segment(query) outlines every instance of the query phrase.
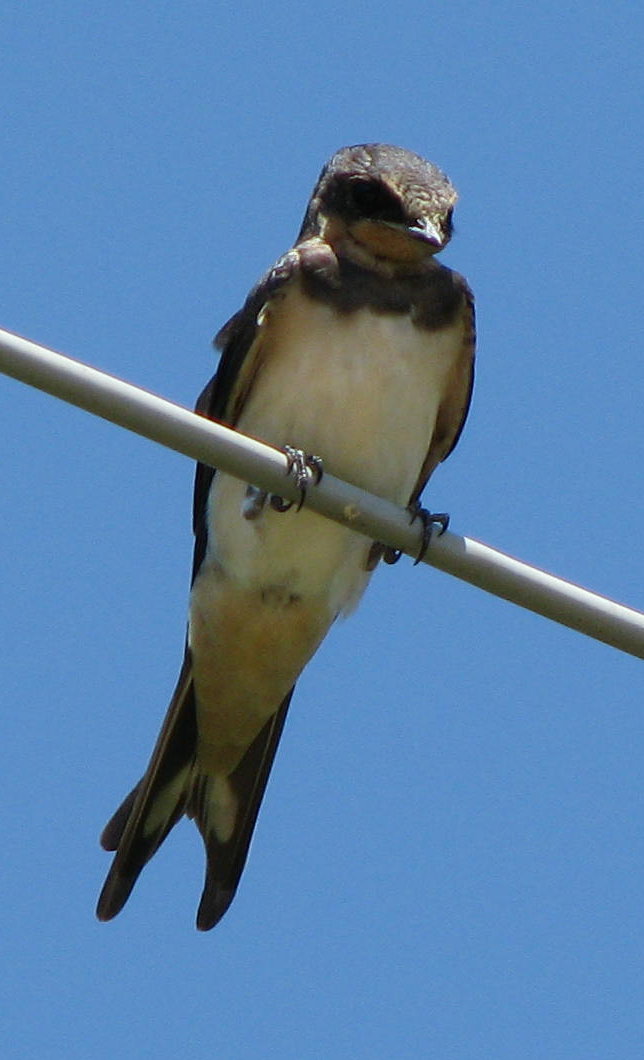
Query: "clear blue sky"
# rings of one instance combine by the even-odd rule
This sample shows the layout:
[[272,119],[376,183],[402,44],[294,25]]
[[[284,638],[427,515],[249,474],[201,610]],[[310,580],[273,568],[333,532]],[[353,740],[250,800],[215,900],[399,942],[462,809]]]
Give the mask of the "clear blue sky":
[[[96,842],[105,820],[145,765],[181,660],[191,553],[191,463],[10,380],[0,379],[2,462],[1,632],[3,649],[0,1039],[7,1058],[203,1058],[510,1060],[641,1058],[644,1045],[644,710],[641,663],[408,561],[379,571],[357,615],[335,629],[299,684],[238,898],[219,928],[204,937],[192,927],[204,871],[201,844],[192,824],[182,823],[144,874],[123,915],[106,926],[94,921],[94,903],[109,861]],[[452,513],[453,527],[627,602],[644,607],[642,355],[643,11],[633,2],[519,4],[413,0],[405,4],[308,3],[43,3],[9,0],[3,12],[0,324],[189,405],[215,366],[209,338],[240,304],[254,279],[292,242],[319,167],[338,146],[368,140],[400,142],[439,163],[461,191],[456,236],[443,259],[468,277],[477,297],[480,336],[477,384],[470,420],[458,450],[433,480],[429,504]]]

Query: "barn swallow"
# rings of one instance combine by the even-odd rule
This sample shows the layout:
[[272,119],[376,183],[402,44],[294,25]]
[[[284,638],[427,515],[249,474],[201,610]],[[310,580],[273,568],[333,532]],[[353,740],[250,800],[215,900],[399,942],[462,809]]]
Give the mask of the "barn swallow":
[[[278,447],[317,455],[330,473],[412,511],[430,475],[455,447],[468,411],[474,375],[474,299],[464,279],[435,260],[451,237],[456,191],[440,169],[407,150],[380,143],[343,147],[325,166],[311,197],[296,243],[265,275],[214,340],[221,353],[218,370],[197,401],[196,412]],[[236,892],[296,680],[335,620],[355,608],[383,550],[364,536],[199,463],[194,492],[195,550],[186,647],[180,675],[146,773],[106,826],[100,841],[105,849],[116,852],[98,903],[97,916],[106,921],[121,911],[142,869],[182,815],[194,818],[205,844],[207,874],[196,921],[199,930],[211,929],[226,912]]]

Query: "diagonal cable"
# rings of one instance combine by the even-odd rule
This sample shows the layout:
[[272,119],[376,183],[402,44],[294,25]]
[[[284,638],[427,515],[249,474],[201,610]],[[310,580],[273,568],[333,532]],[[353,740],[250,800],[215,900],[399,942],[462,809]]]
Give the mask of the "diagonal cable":
[[[299,501],[298,487],[286,476],[287,460],[284,453],[131,384],[12,333],[0,329],[0,370],[8,375],[179,452],[288,499]],[[449,532],[433,537],[423,561],[480,588],[640,658],[644,658],[644,614],[514,558],[483,543]],[[412,556],[419,554],[422,536],[420,522],[411,525],[407,511],[325,473],[320,484],[309,488],[305,504],[314,511]]]

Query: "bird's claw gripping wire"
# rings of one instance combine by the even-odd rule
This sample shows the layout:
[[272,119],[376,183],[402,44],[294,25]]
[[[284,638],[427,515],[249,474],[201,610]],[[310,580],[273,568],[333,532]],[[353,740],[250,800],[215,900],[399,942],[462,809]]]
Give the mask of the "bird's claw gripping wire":
[[[313,484],[318,485],[323,475],[323,463],[321,458],[313,454],[308,454],[299,449],[286,444],[284,451],[287,458],[287,465],[286,474],[293,478],[300,493],[300,498],[295,511],[300,510],[304,502],[311,475],[313,476]],[[292,508],[294,503],[276,494],[270,494],[256,486],[248,485],[242,506],[242,516],[249,520],[255,520],[268,504],[275,512],[285,512]]]
[[[300,492],[300,498],[295,511],[300,510],[304,502],[309,484],[309,475],[313,475],[313,484],[318,485],[323,475],[323,462],[319,456],[305,453],[302,449],[296,448],[285,444],[284,449],[287,459],[287,467],[286,474],[294,479],[296,485]],[[274,510],[282,512],[291,508],[294,503],[272,494],[270,503]]]
[[[420,549],[414,561],[414,565],[418,565],[425,557],[435,528],[438,528],[439,537],[447,530],[450,518],[448,513],[432,513],[422,507],[418,501],[408,507],[412,524],[419,518],[422,523],[422,537]],[[383,553],[383,561],[391,565],[396,563],[402,554],[401,550],[385,546]]]

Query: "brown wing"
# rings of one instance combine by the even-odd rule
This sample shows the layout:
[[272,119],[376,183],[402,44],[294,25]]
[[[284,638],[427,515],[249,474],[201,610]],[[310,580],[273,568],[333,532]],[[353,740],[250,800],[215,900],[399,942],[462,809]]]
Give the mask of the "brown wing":
[[459,356],[455,361],[446,390],[446,395],[439,408],[435,428],[426,457],[417,482],[410,499],[410,503],[417,501],[432,473],[441,462],[446,459],[456,446],[464,426],[470,406],[474,379],[475,345],[475,312],[473,295],[466,283],[462,280],[464,297],[463,308],[463,335],[462,348]]
[[[223,351],[216,373],[199,396],[195,409],[198,414],[234,427],[261,364],[261,330],[264,313],[271,300],[279,296],[280,290],[294,278],[299,266],[299,256],[296,249],[292,249],[279,260],[250,293],[243,307],[220,330],[214,340],[215,346]],[[195,546],[192,577],[193,582],[203,561],[207,542],[207,504],[211,484],[216,470],[199,462],[196,469],[193,502],[193,528],[195,536]]]

